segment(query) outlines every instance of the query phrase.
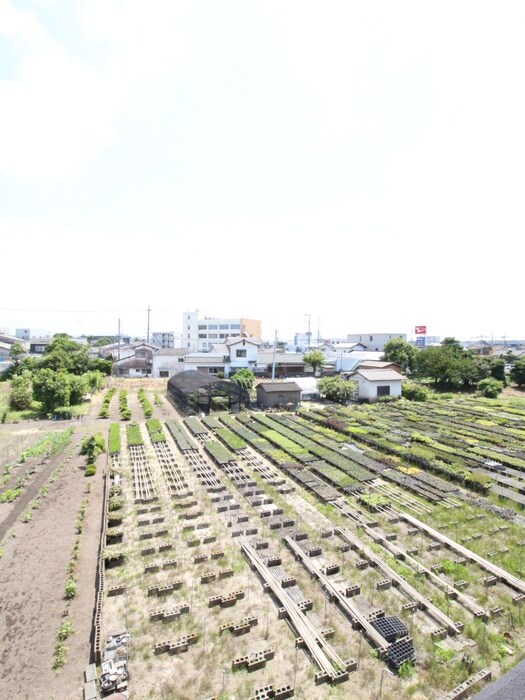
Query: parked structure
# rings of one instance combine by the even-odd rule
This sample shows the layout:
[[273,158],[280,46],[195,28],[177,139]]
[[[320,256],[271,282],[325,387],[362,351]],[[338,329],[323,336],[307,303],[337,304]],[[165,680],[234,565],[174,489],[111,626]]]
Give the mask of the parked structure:
[[198,311],[190,312],[183,312],[182,336],[183,340],[183,347],[192,351],[200,351],[207,350],[215,344],[222,342],[229,338],[242,337],[248,337],[259,341],[262,337],[261,320],[241,318],[213,318],[207,317],[203,319],[198,319]]

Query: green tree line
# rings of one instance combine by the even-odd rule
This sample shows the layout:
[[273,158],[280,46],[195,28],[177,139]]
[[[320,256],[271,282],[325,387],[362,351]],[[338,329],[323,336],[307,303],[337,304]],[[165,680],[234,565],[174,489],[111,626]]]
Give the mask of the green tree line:
[[104,375],[111,374],[111,361],[89,357],[88,347],[74,341],[66,334],[61,333],[54,336],[52,342],[47,345],[41,358],[29,357],[20,343],[14,343],[10,352],[12,363],[0,376],[1,380],[11,380],[10,405],[12,409],[19,410],[35,408],[35,401],[43,413],[51,413],[55,408],[78,405],[86,394],[95,392],[103,387]]

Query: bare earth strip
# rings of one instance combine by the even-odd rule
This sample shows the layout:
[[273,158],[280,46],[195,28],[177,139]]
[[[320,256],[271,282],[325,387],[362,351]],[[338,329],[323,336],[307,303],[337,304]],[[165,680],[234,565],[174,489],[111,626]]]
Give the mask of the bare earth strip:
[[[89,660],[89,642],[95,597],[95,574],[100,531],[103,456],[95,477],[88,480],[92,483],[90,494],[86,494],[87,480],[83,473],[84,458],[77,457],[66,463],[29,523],[24,524],[19,520],[10,528],[3,545],[4,551],[0,565],[0,698],[11,700],[70,698],[81,697],[83,671]],[[64,599],[64,590],[67,578],[67,565],[71,558],[76,535],[75,524],[83,498],[88,500],[77,566],[78,594],[70,605]],[[58,675],[51,668],[57,632],[64,619],[70,619],[76,634],[67,640],[69,650],[67,662]],[[31,491],[43,484],[55,465],[53,460],[32,487]],[[60,462],[71,449],[70,445],[56,461]]]

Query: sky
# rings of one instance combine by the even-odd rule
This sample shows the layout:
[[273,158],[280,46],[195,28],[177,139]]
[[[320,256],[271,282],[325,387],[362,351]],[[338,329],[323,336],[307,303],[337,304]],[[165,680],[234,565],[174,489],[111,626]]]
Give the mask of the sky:
[[437,3],[401,0],[311,2],[306,0],[0,0],[0,328],[101,335],[118,332],[145,337],[149,313],[151,331],[181,331],[183,311],[198,309],[202,316],[261,318],[264,338],[291,338],[296,331],[333,339],[351,333],[394,332],[414,336],[415,325],[426,325],[429,336],[525,338],[522,266],[525,176],[524,5],[523,1],[447,0]]

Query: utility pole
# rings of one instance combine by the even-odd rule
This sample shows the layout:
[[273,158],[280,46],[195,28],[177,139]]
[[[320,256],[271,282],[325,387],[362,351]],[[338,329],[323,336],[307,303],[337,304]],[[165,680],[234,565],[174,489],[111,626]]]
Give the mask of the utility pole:
[[274,346],[273,352],[272,371],[272,381],[276,380],[275,379],[275,373],[276,357],[277,337],[277,330],[275,331]]
[[308,340],[308,346],[312,345],[311,344],[311,314],[310,313],[304,314],[304,315],[308,317],[308,334],[307,332]]
[[120,317],[118,320],[118,361],[120,361],[120,348],[121,334]]
[[147,341],[149,344],[150,326],[150,315],[151,309],[149,305],[148,304],[147,315]]

